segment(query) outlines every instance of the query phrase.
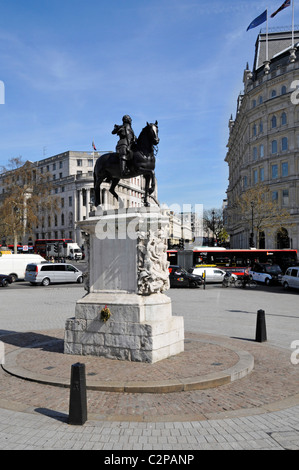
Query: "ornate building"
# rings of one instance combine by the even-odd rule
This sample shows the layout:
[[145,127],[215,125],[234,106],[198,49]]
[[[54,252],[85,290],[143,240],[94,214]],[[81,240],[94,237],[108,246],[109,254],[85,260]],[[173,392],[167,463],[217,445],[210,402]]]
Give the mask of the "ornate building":
[[[255,245],[269,249],[291,247],[299,250],[299,98],[299,53],[296,48],[299,44],[299,31],[295,31],[293,48],[291,31],[269,32],[268,43],[266,34],[260,33],[257,38],[253,69],[246,67],[243,78],[244,90],[238,97],[236,116],[229,119],[229,130],[228,151],[225,159],[229,167],[229,185],[227,191],[227,206],[225,210],[226,229],[230,235],[231,248],[248,248],[251,229],[234,209],[241,195],[247,190],[261,183],[269,189],[270,197],[282,208],[286,209],[290,215],[288,226],[277,227],[270,231],[255,233]],[[268,45],[268,62],[266,51]],[[254,200],[252,204],[254,210]]]
[[[93,173],[94,164],[96,160],[103,152],[90,152],[68,151],[57,155],[43,159],[31,164],[39,169],[40,173],[45,173],[52,182],[52,195],[58,199],[59,210],[54,214],[45,214],[40,220],[33,238],[50,238],[54,239],[61,238],[71,238],[81,246],[83,242],[80,230],[76,225],[78,221],[86,219],[92,207],[94,186]],[[142,198],[144,194],[144,186],[145,182],[143,177],[136,177],[129,179],[121,180],[117,189],[118,194],[122,198],[125,207],[140,207],[142,204]],[[116,201],[112,194],[109,191],[110,184],[103,182],[102,197],[106,207],[114,208]],[[0,177],[0,194],[5,194],[4,173]],[[27,238],[23,241],[28,242]]]

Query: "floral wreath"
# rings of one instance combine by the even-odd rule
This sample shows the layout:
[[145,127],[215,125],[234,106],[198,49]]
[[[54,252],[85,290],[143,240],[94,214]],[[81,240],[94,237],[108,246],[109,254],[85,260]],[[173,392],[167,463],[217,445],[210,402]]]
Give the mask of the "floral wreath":
[[101,312],[101,317],[102,321],[107,322],[109,319],[111,315],[111,311],[110,310],[107,306],[106,304],[105,307],[101,310],[100,314]]

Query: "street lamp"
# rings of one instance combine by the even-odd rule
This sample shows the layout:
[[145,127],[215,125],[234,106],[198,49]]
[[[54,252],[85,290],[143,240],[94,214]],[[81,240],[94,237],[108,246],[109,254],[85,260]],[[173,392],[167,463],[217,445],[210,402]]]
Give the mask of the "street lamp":
[[254,214],[254,201],[251,201],[251,212],[252,222],[250,238],[249,242],[249,246],[253,248],[254,246]]
[[215,212],[213,209],[212,214],[212,229],[213,233],[212,238],[212,246],[214,246],[215,232]]

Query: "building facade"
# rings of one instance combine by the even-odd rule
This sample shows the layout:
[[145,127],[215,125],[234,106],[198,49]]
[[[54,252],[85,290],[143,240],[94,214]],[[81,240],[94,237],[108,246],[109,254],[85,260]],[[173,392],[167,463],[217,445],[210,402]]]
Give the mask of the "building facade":
[[[45,214],[39,219],[39,223],[34,234],[28,238],[22,242],[27,243],[36,239],[41,238],[55,239],[62,238],[71,238],[81,246],[83,242],[82,235],[77,225],[78,221],[86,219],[93,206],[94,194],[94,189],[93,170],[95,161],[104,152],[90,152],[69,151],[40,160],[31,164],[37,168],[41,174],[46,174],[51,181],[53,198],[55,197],[58,204],[58,209],[56,213],[49,214]],[[117,192],[123,201],[126,208],[142,206],[142,199],[144,195],[144,190],[145,182],[143,177],[139,176],[134,178],[121,180],[117,188]],[[106,208],[117,208],[117,202],[109,191],[110,183],[103,183],[102,188],[102,200]],[[5,175],[0,175],[0,194],[4,194],[5,188],[4,179]],[[153,196],[157,197],[156,192]]]
[[[283,248],[299,249],[299,81],[299,54],[297,50],[299,38],[299,32],[295,31],[293,45],[291,31],[269,32],[268,41],[266,34],[260,33],[257,40],[253,67],[250,71],[248,64],[243,74],[244,92],[238,96],[236,116],[230,118],[228,148],[225,160],[229,168],[229,181],[225,213],[226,228],[230,236],[230,248],[248,248],[251,229],[244,221],[235,209],[240,197],[245,191],[258,185],[265,185],[273,201],[289,213],[288,225],[281,227],[277,226],[259,233],[254,233],[255,246],[268,249]],[[251,205],[254,209],[254,200]]]

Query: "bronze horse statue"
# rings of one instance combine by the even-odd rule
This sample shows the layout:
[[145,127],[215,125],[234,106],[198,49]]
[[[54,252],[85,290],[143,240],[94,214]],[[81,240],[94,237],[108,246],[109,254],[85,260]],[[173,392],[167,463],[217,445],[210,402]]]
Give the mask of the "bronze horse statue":
[[118,201],[119,199],[115,189],[121,178],[125,179],[142,175],[145,179],[145,188],[144,205],[149,207],[148,197],[155,191],[155,160],[154,147],[159,144],[158,129],[158,122],[153,123],[148,123],[142,130],[136,142],[132,146],[131,150],[133,154],[132,158],[128,161],[128,173],[121,177],[120,167],[119,154],[115,152],[104,154],[97,159],[94,169],[94,189],[95,199],[94,203],[96,207],[101,204],[101,186],[102,182],[111,182],[110,192]]

